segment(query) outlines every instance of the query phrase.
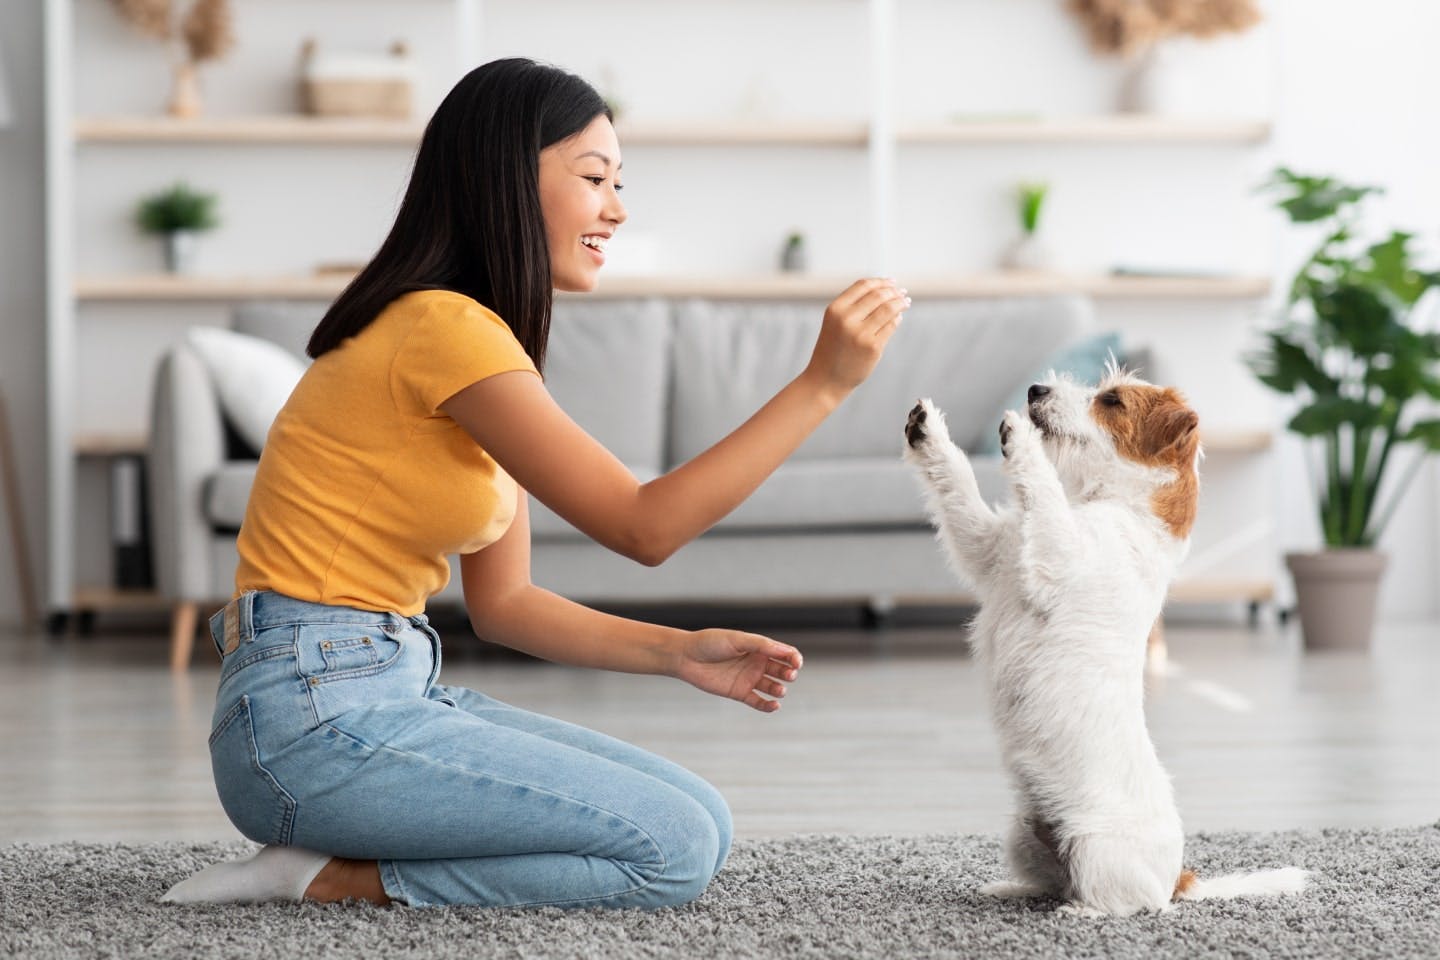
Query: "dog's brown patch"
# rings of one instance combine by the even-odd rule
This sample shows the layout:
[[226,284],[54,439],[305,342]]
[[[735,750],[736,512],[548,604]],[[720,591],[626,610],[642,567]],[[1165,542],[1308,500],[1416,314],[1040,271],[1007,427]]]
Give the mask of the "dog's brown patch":
[[1198,417],[1177,390],[1136,383],[1125,383],[1099,389],[1092,405],[1091,415],[1112,437],[1118,452],[1129,459],[1148,466],[1171,467],[1177,479],[1155,491],[1151,508],[1177,539],[1185,538],[1193,527],[1198,503],[1198,479],[1194,468],[1199,449]]
[[1182,870],[1177,879],[1172,896],[1172,900],[1177,900],[1194,886],[1198,879],[1195,873],[1190,870]]

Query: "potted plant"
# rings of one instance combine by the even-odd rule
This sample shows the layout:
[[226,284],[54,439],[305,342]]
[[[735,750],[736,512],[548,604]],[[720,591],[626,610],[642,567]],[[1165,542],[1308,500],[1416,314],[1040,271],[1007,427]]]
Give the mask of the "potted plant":
[[[1332,178],[1300,175],[1281,167],[1266,184],[1292,222],[1321,227],[1321,240],[1289,285],[1284,324],[1265,333],[1264,346],[1247,358],[1250,367],[1267,387],[1294,397],[1300,408],[1286,424],[1319,454],[1310,463],[1316,477],[1320,526],[1326,548],[1318,553],[1291,553],[1285,558],[1294,578],[1305,646],[1312,648],[1368,647],[1385,556],[1374,548],[1427,454],[1440,449],[1440,419],[1417,418],[1412,403],[1425,397],[1440,398],[1440,334],[1415,329],[1412,309],[1423,294],[1440,283],[1440,271],[1419,269],[1412,261],[1411,234],[1395,231],[1375,243],[1357,234],[1359,206],[1379,188],[1348,186]],[[1394,483],[1384,484],[1401,447],[1417,449]]]
[[198,233],[219,225],[215,210],[217,201],[215,195],[195,191],[182,182],[142,199],[138,206],[136,216],[138,225],[143,231],[160,235],[164,238],[166,267],[169,272],[182,274],[192,272],[195,238]]
[[1002,259],[1002,266],[1014,270],[1043,270],[1052,267],[1051,253],[1039,236],[1040,216],[1049,187],[1045,182],[1025,182],[1017,185],[1015,193],[1016,206],[1021,232],[1007,249]]

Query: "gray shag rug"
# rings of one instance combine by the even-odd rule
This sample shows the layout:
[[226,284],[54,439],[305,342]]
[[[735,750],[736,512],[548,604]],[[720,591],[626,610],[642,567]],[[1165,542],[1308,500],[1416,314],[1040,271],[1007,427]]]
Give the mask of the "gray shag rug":
[[1440,824],[1412,829],[1197,834],[1189,839],[1186,862],[1203,876],[1291,864],[1316,872],[1308,892],[1294,897],[1183,903],[1163,915],[1097,920],[1058,914],[1055,902],[995,900],[976,889],[1002,874],[1000,843],[993,838],[809,836],[737,843],[729,863],[702,898],[682,908],[653,912],[375,908],[368,905],[271,904],[245,907],[159,905],[156,900],[170,885],[211,862],[243,855],[255,848],[244,843],[74,844],[0,846],[0,958],[229,958],[278,957],[473,958],[821,958],[1220,957],[1367,958],[1440,957],[1440,828]]

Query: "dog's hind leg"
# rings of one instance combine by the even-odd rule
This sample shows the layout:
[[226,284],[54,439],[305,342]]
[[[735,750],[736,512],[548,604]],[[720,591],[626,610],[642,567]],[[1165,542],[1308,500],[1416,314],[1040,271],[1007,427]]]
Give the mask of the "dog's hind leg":
[[1068,874],[1058,855],[1053,832],[1047,825],[1030,815],[1017,816],[1012,824],[1006,842],[1007,863],[1016,880],[987,883],[981,889],[984,894],[1005,898],[1051,897],[1063,898],[1068,885]]
[[956,569],[972,581],[978,581],[993,565],[992,551],[1000,521],[996,514],[984,501],[968,457],[951,441],[942,413],[926,399],[920,401],[910,412],[905,431],[906,440],[905,459],[916,468],[924,486],[929,514]]

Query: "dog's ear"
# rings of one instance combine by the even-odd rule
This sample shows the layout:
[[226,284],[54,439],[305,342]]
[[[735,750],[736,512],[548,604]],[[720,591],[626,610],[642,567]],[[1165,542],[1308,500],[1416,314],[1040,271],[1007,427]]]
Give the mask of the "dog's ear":
[[1181,464],[1193,463],[1199,449],[1199,418],[1195,412],[1177,401],[1173,409],[1166,410],[1160,418],[1158,434],[1159,448],[1163,453],[1165,459]]

